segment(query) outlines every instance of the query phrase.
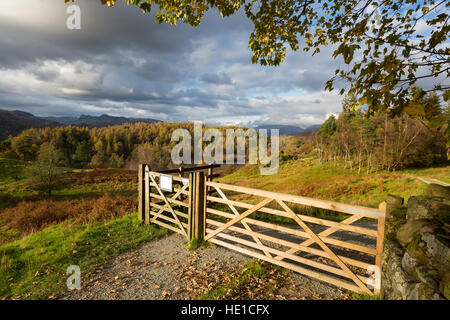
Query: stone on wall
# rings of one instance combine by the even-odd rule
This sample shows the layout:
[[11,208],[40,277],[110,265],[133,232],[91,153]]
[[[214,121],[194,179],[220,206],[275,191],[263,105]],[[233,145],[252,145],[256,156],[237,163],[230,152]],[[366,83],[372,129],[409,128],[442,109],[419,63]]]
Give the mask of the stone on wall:
[[414,279],[405,272],[402,268],[402,264],[403,250],[396,242],[387,240],[385,244],[385,252],[386,256],[384,260],[383,271],[383,276],[384,298],[387,299],[406,299],[408,293],[414,284]]
[[440,198],[431,198],[420,196],[415,196],[409,198],[407,206],[407,220],[431,220],[437,218],[438,213],[442,210],[446,211],[450,210],[450,199]]
[[386,237],[383,255],[382,286],[383,298],[388,299],[399,299],[418,300],[441,299],[450,298],[450,243],[448,235],[450,228],[450,200],[442,197],[411,197],[408,202],[406,215],[401,207],[398,199],[391,200],[397,203],[390,208],[391,212],[387,212],[386,230],[392,230]]
[[402,246],[406,246],[413,241],[415,237],[417,237],[420,230],[427,225],[427,222],[423,220],[414,220],[409,222],[402,225],[398,230],[396,235],[399,242]]
[[440,294],[431,286],[425,283],[416,283],[408,293],[406,300],[442,300],[442,298]]
[[450,271],[450,248],[440,240],[438,236],[434,234],[428,233],[424,233],[421,238],[426,245],[424,247],[425,254],[429,257],[432,266],[436,268],[439,272],[441,276],[443,276]]

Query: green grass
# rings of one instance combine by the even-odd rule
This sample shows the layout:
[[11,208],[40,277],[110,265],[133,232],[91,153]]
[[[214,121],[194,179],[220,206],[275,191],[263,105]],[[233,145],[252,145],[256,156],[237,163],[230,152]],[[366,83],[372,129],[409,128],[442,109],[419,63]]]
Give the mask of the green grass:
[[380,295],[369,295],[365,293],[359,293],[348,291],[348,293],[350,296],[352,300],[381,300],[381,299]]
[[185,246],[187,250],[192,251],[201,248],[215,247],[215,244],[211,243],[213,242],[206,241],[202,241],[196,238],[191,239],[191,240],[184,243],[183,243]]
[[407,199],[411,196],[423,194],[426,184],[418,180],[417,177],[425,177],[434,178],[450,183],[450,166],[431,168],[411,169],[392,172],[382,171],[367,174],[364,170],[359,174],[354,170],[345,169],[341,166],[336,167],[328,163],[319,165],[316,160],[297,159],[299,160],[282,162],[277,174],[265,176],[260,175],[258,165],[248,165],[218,180],[225,183],[284,193],[306,196],[316,198],[372,207],[377,207],[379,203],[385,200],[388,194],[393,194]]
[[[0,201],[0,299],[45,299],[65,289],[66,281],[66,270],[69,265],[77,265],[81,268],[82,278],[87,277],[94,269],[98,265],[121,253],[134,248],[140,243],[152,240],[166,234],[167,230],[153,225],[149,226],[142,225],[137,219],[137,215],[126,216],[121,218],[116,218],[108,222],[99,222],[80,225],[76,225],[71,220],[49,227],[32,235],[21,238],[20,233],[9,228],[5,223],[1,215],[1,210],[8,207],[8,203]],[[108,181],[96,183],[69,184],[60,189],[53,192],[53,199],[60,200],[70,200],[99,197],[107,193],[114,195],[137,195],[135,183],[131,182],[123,182]],[[7,194],[18,197],[37,195],[36,191],[28,188],[24,170],[29,163],[27,162],[0,158],[0,194]]]
[[166,234],[168,230],[152,225],[148,226],[142,225],[135,214],[105,222],[92,223],[84,225],[73,225],[68,221],[45,229],[32,235],[10,243],[0,246],[0,298],[9,299],[47,299],[50,295],[54,295],[64,290],[66,283],[66,270],[69,265],[79,265],[83,281],[97,266],[104,263],[114,256],[134,248],[140,243],[146,242],[160,237]]
[[15,180],[15,176],[16,177],[20,179],[22,177],[24,169],[27,164],[27,162],[18,160],[14,160],[10,159],[0,158],[0,181],[2,182]]
[[[109,181],[105,182],[76,184],[70,184],[52,192],[53,198],[63,200],[100,197],[106,193],[113,195],[133,196],[137,196],[137,189],[134,182],[122,182]],[[29,162],[17,160],[0,158],[0,194],[8,194],[19,197],[38,195],[38,192],[27,187],[27,179],[25,175],[25,169]],[[81,169],[62,168],[67,171],[80,171]],[[0,201],[0,210],[4,208],[5,204]],[[83,171],[89,171],[88,169]]]
[[[24,171],[28,163],[24,161],[0,158],[0,194],[13,194],[17,196],[21,196],[31,194],[22,188],[25,181],[24,175]],[[1,210],[1,204],[0,207]]]

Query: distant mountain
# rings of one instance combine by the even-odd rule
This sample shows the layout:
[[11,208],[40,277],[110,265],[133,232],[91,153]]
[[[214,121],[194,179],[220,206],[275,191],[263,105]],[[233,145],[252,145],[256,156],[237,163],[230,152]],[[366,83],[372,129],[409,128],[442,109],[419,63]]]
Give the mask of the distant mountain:
[[278,125],[268,124],[266,125],[261,125],[256,127],[255,129],[259,130],[260,129],[267,129],[269,135],[271,129],[279,129],[280,136],[281,135],[296,135],[302,133],[311,131],[320,128],[320,125],[313,125],[306,128],[304,128],[296,126],[286,125]]
[[12,111],[0,110],[0,140],[5,139],[10,135],[14,136],[26,129],[33,128],[38,128],[58,126],[59,123],[52,121],[44,119],[39,118],[29,113],[20,111]]
[[276,125],[268,124],[266,125],[261,125],[256,127],[255,129],[259,130],[260,129],[267,129],[269,135],[271,129],[279,129],[280,136],[281,135],[295,135],[300,133],[303,132],[303,128],[295,126],[285,125]]
[[147,123],[159,122],[160,120],[140,118],[117,117],[104,114],[100,116],[81,115],[79,118],[67,117],[47,117],[42,119],[54,121],[67,125],[85,126],[92,127],[99,127],[115,125],[120,125],[126,123],[136,123],[140,122]]
[[9,111],[0,109],[0,140],[6,139],[10,135],[15,136],[22,132],[24,129],[35,128],[52,127],[64,125],[70,125],[94,127],[101,127],[115,125],[120,125],[126,123],[136,123],[140,122],[147,123],[159,122],[161,120],[138,118],[114,117],[105,114],[97,117],[93,116],[83,115],[79,117],[37,117],[30,113],[19,111]]
[[303,132],[308,132],[320,129],[321,125],[319,124],[317,125],[312,125],[306,128],[305,128]]
[[73,123],[79,119],[76,117],[41,117],[39,118],[44,119],[49,121],[58,122],[56,123],[68,125]]

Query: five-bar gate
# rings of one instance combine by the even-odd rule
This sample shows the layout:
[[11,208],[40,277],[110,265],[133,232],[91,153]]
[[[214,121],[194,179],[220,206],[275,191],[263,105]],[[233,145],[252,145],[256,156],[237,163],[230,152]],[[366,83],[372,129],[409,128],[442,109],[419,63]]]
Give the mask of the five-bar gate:
[[[199,171],[190,172],[189,178],[172,176],[174,187],[169,193],[161,189],[160,180],[161,173],[151,172],[147,166],[142,166],[140,176],[140,215],[146,223],[152,222],[184,235],[188,239],[195,238],[208,241],[253,257],[273,263],[311,277],[349,290],[371,294],[378,294],[380,286],[386,204],[382,203],[377,209],[274,192],[213,182],[211,176]],[[325,212],[320,217],[305,214],[310,207]],[[334,213],[340,213],[341,220],[337,221],[327,217],[337,217]]]

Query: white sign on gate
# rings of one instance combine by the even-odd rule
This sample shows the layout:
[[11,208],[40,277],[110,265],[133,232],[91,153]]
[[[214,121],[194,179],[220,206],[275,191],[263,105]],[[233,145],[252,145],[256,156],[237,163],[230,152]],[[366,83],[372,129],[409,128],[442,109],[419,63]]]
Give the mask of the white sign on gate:
[[173,177],[170,175],[160,175],[160,189],[165,191],[172,192],[173,192]]

